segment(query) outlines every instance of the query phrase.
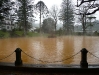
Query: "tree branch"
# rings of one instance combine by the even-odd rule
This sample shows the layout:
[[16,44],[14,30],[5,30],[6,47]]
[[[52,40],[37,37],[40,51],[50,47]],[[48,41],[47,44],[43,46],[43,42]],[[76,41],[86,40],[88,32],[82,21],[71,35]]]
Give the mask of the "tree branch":
[[86,15],[89,15],[93,14],[99,10],[99,6],[97,9],[90,13],[86,13]]
[[76,6],[78,7],[84,3],[86,2],[97,1],[95,0],[90,0],[86,1],[82,0],[80,4]]

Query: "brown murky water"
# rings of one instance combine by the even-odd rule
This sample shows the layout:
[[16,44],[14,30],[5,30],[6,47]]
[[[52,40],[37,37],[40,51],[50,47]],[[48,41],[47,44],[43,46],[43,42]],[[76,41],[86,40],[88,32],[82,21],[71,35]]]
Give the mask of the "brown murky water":
[[[26,55],[22,52],[22,59],[24,63],[41,64],[79,64],[81,59],[81,53],[78,54],[74,57],[70,59],[66,60],[64,59],[70,58],[68,57],[72,56],[77,53],[83,48],[89,49],[87,50],[91,52],[92,52],[92,53],[98,57],[99,57],[99,37],[94,37],[90,36],[92,37],[86,36],[67,36],[63,37],[52,38],[40,37],[36,37],[26,38],[28,37],[20,38],[14,38],[0,39],[0,60],[1,59],[15,51],[16,48],[20,48],[26,53],[32,57],[34,58],[31,58]],[[93,64],[99,64],[99,59],[97,59],[97,58],[93,56],[88,53],[88,63]],[[0,61],[3,62],[15,62],[15,52],[14,54],[7,58],[1,61],[1,60]],[[42,62],[38,60],[46,61],[47,62]]]

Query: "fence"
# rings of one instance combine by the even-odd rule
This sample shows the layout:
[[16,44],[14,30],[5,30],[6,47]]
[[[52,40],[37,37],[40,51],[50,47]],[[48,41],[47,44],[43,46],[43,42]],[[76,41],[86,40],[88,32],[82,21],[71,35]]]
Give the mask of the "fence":
[[21,52],[22,52],[29,57],[38,61],[43,62],[49,63],[62,62],[72,58],[78,54],[81,53],[81,57],[80,66],[82,68],[88,68],[87,55],[88,52],[95,57],[99,59],[99,57],[95,56],[94,54],[90,52],[85,48],[84,48],[80,51],[72,56],[69,57],[65,59],[57,61],[45,61],[38,59],[37,59],[34,57],[33,57],[20,49],[21,48],[17,48],[16,50],[9,55],[1,59],[0,60],[3,60],[9,57],[15,52],[16,53],[16,57],[15,66],[19,66],[23,65],[23,62],[21,58]]
[[[16,49],[16,50],[7,56],[1,59],[0,60],[3,60],[9,57],[13,54],[15,53],[16,55],[15,63],[1,63],[0,61],[0,75],[99,75],[99,65],[92,65],[88,64],[87,59],[87,53],[89,53],[95,57],[99,59],[99,57],[95,56],[95,55],[84,48],[82,50],[75,54],[69,57],[62,60],[56,61],[44,61],[31,56],[31,55],[28,54],[19,48]],[[38,61],[42,62],[53,63],[58,62],[62,62],[70,59],[74,57],[80,53],[81,53],[81,58],[80,65],[55,65],[57,64],[53,65],[47,64],[48,65],[44,64],[45,65],[39,64],[23,64],[23,62],[21,58],[21,53],[23,53],[29,57]]]

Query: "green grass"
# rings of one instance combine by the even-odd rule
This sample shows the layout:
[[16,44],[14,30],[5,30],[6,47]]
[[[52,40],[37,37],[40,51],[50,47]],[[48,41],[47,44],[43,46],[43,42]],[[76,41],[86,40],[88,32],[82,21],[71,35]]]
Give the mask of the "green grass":
[[[0,38],[4,38],[13,37],[23,37],[24,36],[24,32],[22,31],[17,31],[19,30],[12,32],[8,32],[0,31]],[[42,33],[32,32],[27,32],[26,38],[27,37],[37,37],[41,36],[48,37],[49,34]]]
[[30,32],[28,32],[27,35],[29,37],[36,37],[40,36],[40,33]]
[[0,38],[6,38],[10,37],[10,36],[9,32],[6,32],[0,31]]
[[14,33],[15,35],[20,37],[23,36],[24,32],[22,31],[15,31]]

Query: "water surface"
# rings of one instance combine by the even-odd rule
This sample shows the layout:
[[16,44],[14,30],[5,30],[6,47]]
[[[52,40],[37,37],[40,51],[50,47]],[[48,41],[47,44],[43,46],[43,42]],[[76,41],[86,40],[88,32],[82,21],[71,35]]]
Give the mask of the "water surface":
[[[32,57],[34,58],[31,58],[26,55],[22,52],[22,59],[24,63],[41,64],[79,64],[81,59],[81,53],[78,54],[74,57],[70,59],[66,60],[64,60],[74,55],[79,52],[83,48],[85,48],[92,53],[98,57],[99,57],[99,37],[85,36],[66,36],[62,37],[53,38],[39,37],[33,37],[29,38],[25,37],[19,38],[14,38],[0,39],[0,59],[1,59],[10,54],[14,51],[15,51],[16,48],[20,48],[26,53]],[[99,59],[96,58],[88,53],[88,63],[93,64],[99,64]],[[15,62],[15,52],[14,54],[10,56],[10,57],[3,60],[0,62]],[[45,62],[40,62],[43,61]]]

